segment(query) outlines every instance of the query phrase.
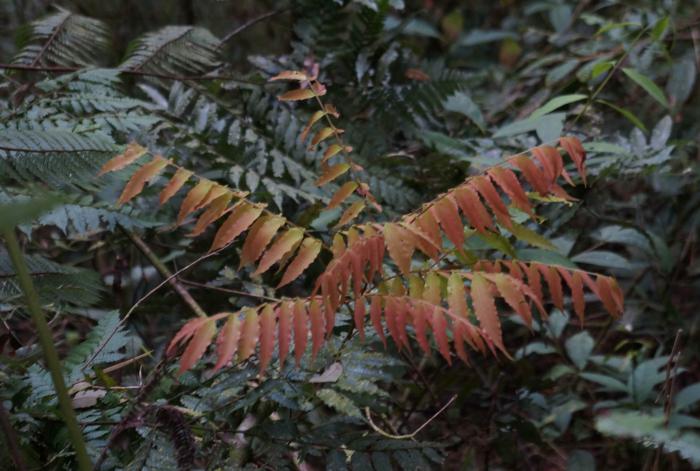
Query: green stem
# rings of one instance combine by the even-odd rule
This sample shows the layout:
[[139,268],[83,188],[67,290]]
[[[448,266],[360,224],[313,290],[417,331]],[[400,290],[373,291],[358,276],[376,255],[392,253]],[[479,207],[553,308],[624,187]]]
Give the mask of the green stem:
[[19,284],[26,299],[28,309],[35,325],[46,363],[50,372],[58,400],[62,417],[68,430],[70,440],[74,448],[79,470],[84,471],[92,470],[92,465],[88,455],[85,443],[73,409],[70,396],[63,377],[62,368],[58,354],[55,348],[50,330],[40,306],[39,299],[32,282],[13,228],[2,232],[7,244],[7,250],[14,266]]

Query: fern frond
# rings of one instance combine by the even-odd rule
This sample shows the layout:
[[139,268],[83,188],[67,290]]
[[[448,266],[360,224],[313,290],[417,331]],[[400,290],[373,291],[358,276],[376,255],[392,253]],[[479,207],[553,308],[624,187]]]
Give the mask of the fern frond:
[[[59,264],[45,258],[35,255],[26,255],[25,260],[43,304],[52,304],[58,306],[68,304],[79,306],[91,306],[100,300],[104,287],[98,274],[90,270]],[[0,251],[0,301],[12,305],[21,303],[22,292],[16,279],[16,275],[8,255]]]
[[0,133],[0,169],[6,174],[12,175],[19,180],[38,179],[54,187],[62,187],[69,183],[85,182],[92,179],[96,171],[118,148],[109,136],[98,132],[77,133],[62,129],[53,128],[49,130],[6,130]]
[[167,26],[154,32],[148,33],[133,42],[130,47],[125,61],[120,65],[121,69],[173,75],[206,73],[218,65],[218,56],[220,41],[210,32],[204,28],[191,26]]
[[104,23],[98,20],[79,15],[57,6],[58,11],[50,16],[31,23],[28,27],[28,32],[21,44],[21,49],[12,62],[19,64],[37,66],[48,66],[53,65],[67,67],[97,65],[106,55],[109,44],[109,33]]

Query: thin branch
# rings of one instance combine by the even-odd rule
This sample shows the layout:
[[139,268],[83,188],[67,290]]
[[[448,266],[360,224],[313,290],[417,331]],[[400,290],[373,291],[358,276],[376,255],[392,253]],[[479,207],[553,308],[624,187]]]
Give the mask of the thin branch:
[[386,432],[377,426],[373,421],[371,417],[371,412],[369,407],[365,407],[365,414],[369,424],[374,431],[383,436],[388,438],[400,440],[409,439],[413,438],[430,423],[436,418],[455,401],[458,396],[455,393],[450,400],[423,424],[410,434],[398,435],[391,434]]
[[180,283],[177,278],[172,276],[172,272],[167,267],[160,259],[140,237],[133,232],[126,229],[120,225],[122,231],[151,263],[164,278],[166,278],[173,289],[191,309],[198,317],[207,317],[207,314]]
[[22,454],[16,431],[12,425],[10,417],[1,400],[0,402],[0,429],[3,431],[9,452],[18,471],[25,471],[28,469]]
[[[223,80],[259,86],[265,85],[264,82],[249,81],[225,75],[199,75],[187,76],[175,75],[129,69],[118,69],[120,74],[137,76],[152,77],[171,80],[182,81],[196,81]],[[16,70],[32,72],[61,73],[70,73],[89,69],[86,67],[47,66],[36,66],[20,64],[14,64],[0,63],[0,70]]]
[[236,28],[225,36],[221,41],[220,45],[222,45],[229,41],[234,37],[249,28],[262,21],[266,19],[288,11],[290,9],[287,7],[268,12],[258,16],[250,20]]

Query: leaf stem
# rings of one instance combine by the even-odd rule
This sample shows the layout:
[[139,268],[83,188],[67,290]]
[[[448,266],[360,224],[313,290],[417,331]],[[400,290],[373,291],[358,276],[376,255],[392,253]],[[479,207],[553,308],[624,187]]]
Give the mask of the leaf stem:
[[70,396],[65,383],[61,363],[53,342],[52,335],[39,303],[39,299],[32,282],[17,239],[13,229],[3,230],[3,236],[7,244],[7,250],[14,266],[20,286],[26,299],[28,309],[35,325],[47,366],[50,372],[59,404],[60,411],[68,431],[69,437],[75,451],[78,467],[82,471],[88,471],[92,469],[91,461],[88,455],[84,439],[73,409]]

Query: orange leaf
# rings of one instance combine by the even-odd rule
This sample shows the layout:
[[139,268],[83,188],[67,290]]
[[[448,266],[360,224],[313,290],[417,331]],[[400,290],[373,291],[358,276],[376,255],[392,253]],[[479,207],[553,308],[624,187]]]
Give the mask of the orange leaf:
[[266,369],[272,357],[274,348],[275,326],[275,313],[272,307],[268,304],[263,307],[260,317],[260,357],[259,361],[260,373],[263,373]]
[[606,310],[613,316],[620,316],[623,312],[623,295],[617,283],[613,278],[607,276],[599,275],[596,278],[596,283],[598,290],[599,296]]
[[276,75],[270,78],[268,81],[289,80],[297,81],[301,82],[306,81],[310,78],[302,71],[286,70],[288,71],[283,71]]
[[217,361],[213,371],[217,371],[232,360],[233,356],[236,352],[241,334],[239,314],[235,314],[230,314],[226,322],[220,332],[217,341],[217,346],[216,350],[217,356]]
[[429,320],[433,331],[433,335],[436,341],[440,353],[450,366],[451,364],[451,352],[447,335],[447,321],[440,309],[434,308],[430,314]]
[[457,206],[454,200],[449,195],[440,199],[431,208],[433,214],[442,227],[447,236],[454,245],[456,249],[461,250],[464,243],[464,233],[463,224],[459,214]]
[[292,305],[292,301],[281,301],[279,308],[278,337],[279,363],[281,369],[282,369],[289,351],[290,337],[291,329]]
[[320,252],[322,245],[320,240],[308,237],[303,241],[299,250],[294,258],[287,268],[280,282],[276,287],[279,288],[288,284],[293,281],[305,271],[317,257]]
[[256,311],[251,308],[244,308],[245,315],[241,331],[238,350],[238,359],[240,362],[244,361],[252,355],[259,338],[260,330],[259,317]]
[[208,319],[202,323],[190,341],[181,358],[178,374],[179,375],[190,369],[202,356],[211,342],[216,332],[216,322],[212,319]]
[[316,94],[309,88],[301,88],[286,92],[278,96],[278,100],[283,101],[296,101],[312,99]]
[[285,219],[281,217],[273,215],[265,215],[257,219],[257,220],[252,226],[247,236],[242,249],[239,267],[240,268],[256,261],[262,254],[264,250],[274,237],[278,230],[284,223]]
[[550,146],[539,146],[532,149],[532,153],[542,166],[546,177],[549,182],[554,183],[562,173],[563,169],[563,161],[558,151],[554,148]]
[[436,305],[440,305],[442,297],[441,294],[442,289],[441,288],[442,284],[440,276],[433,272],[429,272],[426,278],[425,285],[423,291],[423,299],[431,304]]
[[477,194],[467,183],[456,188],[452,193],[461,210],[469,222],[471,226],[475,228],[478,232],[485,233],[486,229],[493,226],[493,220],[482,203]]
[[322,158],[322,163],[324,163],[334,156],[343,151],[347,153],[352,151],[352,146],[343,146],[334,143],[329,146],[325,151]]
[[566,269],[559,267],[558,270],[561,276],[565,280],[571,291],[571,295],[575,313],[576,313],[582,326],[583,326],[585,314],[585,304],[583,286],[583,281],[579,272],[574,270],[572,274]]
[[294,326],[295,354],[295,359],[298,367],[300,365],[301,359],[306,349],[308,338],[308,324],[306,308],[302,300],[297,300],[294,306]]
[[386,348],[387,344],[381,320],[382,308],[382,301],[380,296],[373,296],[371,300],[370,309],[370,319],[373,326],[377,334],[380,338]]
[[161,192],[159,198],[161,205],[168,201],[171,197],[175,195],[192,175],[192,172],[183,168],[179,168],[166,186]]
[[250,226],[260,215],[263,209],[262,207],[252,205],[246,202],[239,202],[233,209],[230,215],[218,230],[214,238],[210,252],[222,248],[230,243]]
[[349,181],[344,184],[333,196],[326,209],[333,209],[339,205],[356,190],[358,186],[357,182],[353,181]]
[[543,295],[541,281],[541,277],[536,265],[537,264],[531,263],[530,265],[524,264],[523,265],[527,274],[527,282],[533,293],[542,303],[543,301]]
[[575,137],[562,137],[559,142],[574,162],[577,168],[577,170],[585,185],[586,183],[586,175],[585,162],[586,154],[580,141]]
[[561,279],[557,271],[554,267],[537,264],[539,269],[546,279],[549,289],[553,304],[559,309],[563,309],[563,294],[561,282]]
[[477,176],[472,179],[471,183],[478,191],[490,207],[500,223],[507,228],[512,228],[512,221],[508,212],[508,210],[490,179],[485,176]]
[[500,321],[491,290],[490,284],[481,274],[473,273],[472,280],[471,290],[474,310],[482,328],[488,336],[491,341],[503,352],[508,355],[503,343]]
[[521,317],[528,327],[532,327],[532,316],[529,305],[526,300],[524,295],[515,279],[507,275],[499,273],[486,275],[487,278],[495,283],[499,292],[509,306]]
[[305,127],[303,129],[300,135],[300,139],[303,143],[305,141],[313,125],[327,114],[326,111],[317,111],[313,113]]
[[324,340],[324,319],[318,300],[314,299],[310,303],[309,310],[309,314],[311,325],[312,349],[312,362],[315,358],[322,345]]
[[332,181],[345,173],[350,169],[350,164],[343,162],[330,166],[325,172],[316,182],[316,186],[322,186]]
[[208,226],[224,215],[233,196],[233,193],[229,192],[225,192],[213,201],[210,206],[206,209],[198,219],[193,230],[189,235],[192,237],[196,237],[205,231]]
[[514,206],[532,216],[534,214],[528,198],[517,177],[513,171],[507,168],[499,167],[493,167],[489,172],[490,177],[495,181],[508,196],[511,200]]
[[399,330],[396,319],[398,312],[396,301],[394,297],[385,297],[385,304],[384,315],[387,328],[390,335],[399,349],[400,351],[403,347],[403,342]]
[[295,248],[299,241],[301,241],[304,235],[303,229],[299,228],[291,228],[277,238],[270,248],[265,253],[259,263],[254,275],[259,275],[267,271],[272,265],[276,263],[286,254]]
[[111,159],[102,166],[97,176],[101,176],[106,173],[119,170],[129,165],[147,153],[147,149],[135,142],[131,142],[127,146],[124,152]]
[[365,209],[366,206],[363,200],[359,200],[355,202],[344,211],[339,221],[335,226],[335,228],[341,227],[349,223],[353,220]]
[[196,210],[199,205],[206,197],[214,184],[212,181],[205,179],[200,179],[198,183],[189,191],[181,205],[177,218],[177,224],[180,225],[184,222],[185,218],[192,212]]
[[450,310],[455,317],[468,318],[468,307],[466,301],[466,294],[463,277],[457,273],[453,272],[448,279],[448,305]]
[[420,304],[416,304],[413,309],[411,318],[417,342],[425,354],[429,354],[431,350],[427,337],[427,331],[428,323],[426,319],[426,308]]
[[401,226],[411,233],[413,235],[413,239],[416,245],[423,253],[437,261],[441,247],[435,244],[431,237],[426,234],[418,227],[414,225],[405,223],[401,223]]
[[439,226],[431,211],[425,211],[415,220],[415,224],[420,228],[422,232],[430,238],[434,246],[441,250],[442,248],[442,235],[441,237]]
[[166,350],[166,356],[172,356],[179,345],[189,340],[206,320],[208,319],[200,317],[192,319],[183,325],[170,342]]
[[411,259],[415,249],[413,237],[406,229],[399,225],[394,223],[386,223],[384,226],[384,236],[387,248],[391,257],[403,274],[407,275],[410,271]]
[[144,165],[136,171],[127,183],[123,191],[118,200],[117,205],[120,206],[129,201],[134,197],[141,193],[146,183],[154,177],[168,165],[168,161],[159,155],[156,155],[150,162]]
[[321,142],[335,134],[340,134],[344,130],[330,127],[324,127],[316,133],[312,139],[309,148],[310,150]]
[[521,155],[521,156],[512,157],[509,161],[515,165],[523,174],[534,190],[541,194],[539,195],[546,196],[549,192],[550,182],[548,182],[544,174],[541,172],[530,158]]

